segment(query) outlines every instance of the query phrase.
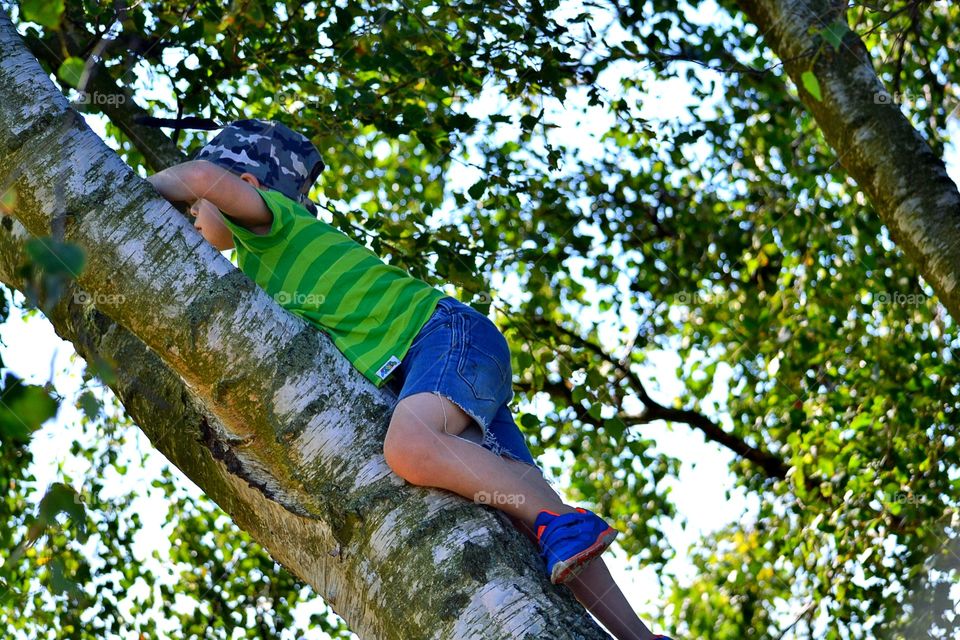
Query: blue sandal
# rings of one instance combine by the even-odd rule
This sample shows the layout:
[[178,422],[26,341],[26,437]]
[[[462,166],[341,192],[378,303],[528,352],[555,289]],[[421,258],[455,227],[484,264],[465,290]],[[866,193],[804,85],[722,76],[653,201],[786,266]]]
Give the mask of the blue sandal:
[[618,532],[593,512],[577,507],[574,513],[558,514],[547,510],[539,511],[534,525],[542,559],[553,584],[561,584],[567,582],[577,574],[594,558],[601,554],[616,538]]

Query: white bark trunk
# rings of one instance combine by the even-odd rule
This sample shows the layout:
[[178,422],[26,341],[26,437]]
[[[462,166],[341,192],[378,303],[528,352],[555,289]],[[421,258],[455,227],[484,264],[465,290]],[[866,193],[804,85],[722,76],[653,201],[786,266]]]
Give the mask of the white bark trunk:
[[[818,32],[835,20],[846,24],[847,3],[822,0],[737,0],[738,4],[759,29],[768,44],[784,62],[786,70],[800,90],[800,98],[813,115],[840,162],[862,188],[896,242],[917,267],[954,319],[960,321],[960,195],[941,158],[937,157],[910,123],[876,74],[864,44],[856,34],[848,30],[837,51],[825,42],[816,40]],[[801,74],[810,68],[817,47],[821,50],[812,69],[823,94],[819,101],[802,87]]]
[[152,442],[289,570],[314,587],[361,638],[607,638],[565,587],[550,586],[530,544],[493,511],[447,492],[409,486],[390,471],[382,457],[382,441],[395,397],[365,380],[322,334],[282,309],[202,239],[184,217],[163,200],[89,130],[23,46],[7,16],[0,11],[0,192],[13,185],[17,195],[14,217],[0,224],[0,279],[19,287],[15,268],[26,234],[59,236],[83,248],[88,261],[76,284],[95,297],[96,308],[66,296],[50,315],[55,327],[84,357],[112,359],[118,370],[114,391]]

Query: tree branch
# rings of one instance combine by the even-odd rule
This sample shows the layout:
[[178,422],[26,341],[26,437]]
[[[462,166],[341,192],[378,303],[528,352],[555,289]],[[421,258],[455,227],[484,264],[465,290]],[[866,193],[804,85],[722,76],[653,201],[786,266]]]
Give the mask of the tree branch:
[[[821,128],[828,143],[837,151],[838,161],[859,184],[899,246],[916,265],[956,321],[960,319],[960,192],[948,175],[944,164],[908,121],[877,76],[863,41],[852,31],[846,30],[836,51],[819,33],[829,24],[839,22],[846,26],[846,4],[822,0],[737,0],[740,7],[759,28],[767,44],[780,56],[804,103]],[[820,100],[807,90],[800,76],[811,69],[820,88]],[[813,57],[801,58],[803,52],[816,51]]]
[[[185,156],[160,129],[136,124],[135,117],[151,115],[136,104],[129,89],[119,86],[108,73],[92,73],[82,99],[92,108],[100,111],[121,129],[143,155],[148,165],[156,171],[183,161]],[[64,57],[60,52],[59,46],[54,46],[54,37],[49,35],[45,38],[27,37],[23,39],[30,52],[54,73],[64,61]],[[67,28],[63,34],[70,55],[81,56],[83,51],[91,43],[78,40],[74,30]]]
[[[648,423],[659,419],[672,422],[683,423],[702,432],[707,440],[728,448],[742,458],[759,466],[769,478],[785,479],[789,467],[779,456],[749,444],[741,438],[726,431],[719,425],[695,410],[669,408],[652,399],[641,380],[629,366],[629,359],[625,357],[618,360],[607,353],[602,347],[559,324],[551,323],[541,318],[536,318],[541,324],[563,335],[568,343],[590,351],[609,364],[623,377],[627,379],[631,387],[646,407],[641,415],[618,414],[625,424],[634,426]],[[572,389],[565,385],[551,384],[548,389],[553,395],[562,396],[574,407]],[[588,417],[581,419],[591,421]],[[593,424],[599,426],[594,420]]]

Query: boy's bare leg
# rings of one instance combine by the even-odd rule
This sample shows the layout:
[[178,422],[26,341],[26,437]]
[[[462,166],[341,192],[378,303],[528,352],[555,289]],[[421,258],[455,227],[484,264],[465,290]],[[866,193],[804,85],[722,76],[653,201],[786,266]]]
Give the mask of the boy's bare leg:
[[[574,512],[574,507],[566,505],[538,470],[526,464],[500,456],[459,436],[472,420],[466,413],[446,398],[429,392],[406,397],[395,409],[384,445],[385,455],[393,470],[413,484],[443,488],[472,500],[481,492],[491,497],[491,505],[505,512],[516,526],[536,545],[532,528],[537,514],[545,509],[558,513]],[[600,558],[594,558],[567,585],[582,604],[619,640],[648,640],[654,636],[636,615]]]
[[573,578],[566,584],[573,592],[578,601],[594,615],[614,637],[620,640],[649,640],[655,636],[641,621],[614,580],[602,557],[597,557],[589,563]]
[[532,526],[538,513],[545,509],[558,513],[573,512],[574,508],[566,505],[544,480],[539,471],[531,466],[497,455],[477,444],[458,436],[473,421],[464,411],[445,397],[430,393],[418,393],[403,399],[395,408],[384,444],[384,453],[388,463],[397,474],[413,484],[447,489],[473,501],[483,501]]

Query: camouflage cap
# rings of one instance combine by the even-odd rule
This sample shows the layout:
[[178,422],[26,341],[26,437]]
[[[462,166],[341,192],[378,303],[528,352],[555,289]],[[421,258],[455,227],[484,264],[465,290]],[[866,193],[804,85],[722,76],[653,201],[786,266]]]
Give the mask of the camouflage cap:
[[309,209],[312,213],[316,214],[316,207],[306,195],[325,166],[318,151],[309,139],[278,122],[256,119],[236,120],[225,127],[193,156],[193,160],[207,160],[237,174],[250,173],[266,188],[280,192]]

